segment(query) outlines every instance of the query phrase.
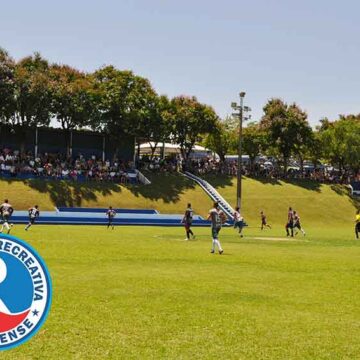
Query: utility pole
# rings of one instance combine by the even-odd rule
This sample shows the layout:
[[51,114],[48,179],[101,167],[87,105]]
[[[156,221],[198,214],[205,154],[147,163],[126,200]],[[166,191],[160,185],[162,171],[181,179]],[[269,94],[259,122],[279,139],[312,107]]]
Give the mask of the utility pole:
[[248,112],[252,110],[248,107],[243,105],[244,98],[246,94],[245,92],[240,92],[239,97],[240,97],[240,101],[239,105],[235,102],[232,103],[231,106],[233,109],[239,111],[231,115],[239,118],[239,128],[238,151],[238,156],[237,177],[237,205],[241,212],[242,189],[242,132],[243,120],[247,120],[252,116],[244,117],[244,112]]

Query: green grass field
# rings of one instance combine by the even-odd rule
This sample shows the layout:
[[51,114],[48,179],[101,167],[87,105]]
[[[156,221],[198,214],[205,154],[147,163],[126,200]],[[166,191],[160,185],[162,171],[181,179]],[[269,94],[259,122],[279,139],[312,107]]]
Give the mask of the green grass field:
[[[18,348],[1,353],[1,359],[281,359],[360,359],[360,308],[358,303],[360,266],[360,243],[354,240],[354,213],[359,203],[349,197],[345,188],[306,182],[266,182],[244,179],[243,214],[250,225],[241,240],[232,228],[223,229],[220,237],[225,255],[210,255],[211,241],[209,228],[195,229],[197,236],[195,241],[184,242],[184,230],[180,228],[152,227],[117,227],[114,231],[98,226],[35,226],[27,234],[21,225],[15,226],[13,233],[33,245],[45,259],[52,275],[54,292],[53,305],[48,320],[36,336]],[[154,182],[149,186],[119,186],[114,184],[55,182],[14,182],[0,181],[0,198],[8,197],[16,209],[24,209],[37,202],[44,211],[56,205],[79,206],[155,208],[164,213],[182,213],[188,201],[192,202],[195,213],[205,216],[212,202],[197,185],[179,175],[149,175]],[[284,238],[287,209],[291,205],[299,211],[308,236],[297,236],[294,241]],[[231,204],[235,203],[235,178],[209,178],[210,181]],[[259,228],[259,211],[264,209],[274,229],[261,232]]]
[[[357,359],[360,353],[360,308],[358,303],[360,264],[360,242],[355,242],[351,227],[308,228],[307,237],[296,237],[295,241],[283,241],[283,226],[275,226],[274,230],[262,232],[258,229],[247,229],[245,238],[240,239],[232,228],[223,229],[220,237],[225,252],[224,256],[209,254],[211,244],[208,227],[196,229],[197,239],[185,243],[183,229],[155,227],[117,227],[114,231],[98,226],[35,226],[27,234],[19,224],[14,229],[14,235],[24,239],[36,248],[45,259],[52,275],[54,294],[52,309],[46,323],[36,336],[18,348],[1,353],[1,359],[253,359]],[[261,236],[269,240],[258,240]],[[270,240],[279,237],[278,241]]]

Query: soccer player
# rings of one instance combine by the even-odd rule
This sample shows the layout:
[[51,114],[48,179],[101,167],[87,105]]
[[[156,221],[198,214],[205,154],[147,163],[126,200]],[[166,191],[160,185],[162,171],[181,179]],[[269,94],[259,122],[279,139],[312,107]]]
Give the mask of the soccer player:
[[357,239],[359,239],[360,227],[360,210],[358,210],[355,217],[355,234]]
[[290,235],[289,228],[291,232],[291,237],[295,236],[294,235],[293,231],[294,223],[294,215],[293,211],[291,207],[289,207],[288,213],[288,217],[287,222],[285,227],[286,229],[287,236],[288,236]]
[[260,213],[261,217],[261,230],[265,229],[263,228],[265,227],[269,227],[267,228],[271,229],[271,225],[269,224],[267,224],[267,219],[265,214],[262,210]]
[[220,242],[218,238],[218,235],[221,229],[222,225],[226,220],[226,215],[220,210],[219,205],[216,201],[213,208],[209,211],[209,215],[207,219],[207,220],[211,220],[212,240],[212,248],[211,253],[215,253],[215,248],[217,245],[220,256],[223,252]]
[[[306,234],[300,223],[300,217],[296,211],[294,211],[293,214],[294,219],[294,223],[293,228],[296,228],[299,229],[302,233],[304,237]],[[297,235],[298,232],[296,231],[295,235]]]
[[195,236],[192,231],[191,228],[193,216],[193,211],[190,203],[187,204],[187,208],[186,210],[182,221],[184,224],[186,232],[186,239],[184,240],[190,240],[190,234],[192,237],[192,239],[195,239]]
[[239,231],[240,237],[244,237],[243,236],[242,232],[244,225],[243,217],[241,216],[239,207],[236,207],[233,215],[234,221],[234,229],[239,228]]
[[116,211],[114,210],[113,210],[112,206],[110,206],[106,214],[108,218],[108,222],[107,227],[108,228],[111,226],[114,231],[114,229],[113,220],[116,215]]
[[38,205],[36,205],[33,207],[28,209],[29,218],[29,222],[25,228],[25,231],[29,231],[27,230],[34,224],[37,217],[39,217],[40,213],[38,207]]
[[5,227],[7,230],[7,234],[9,234],[11,229],[13,225],[11,224],[9,224],[9,220],[13,212],[14,211],[12,206],[9,204],[8,199],[5,199],[3,204],[0,205],[0,213],[3,221],[2,226],[0,230],[0,233],[2,233]]

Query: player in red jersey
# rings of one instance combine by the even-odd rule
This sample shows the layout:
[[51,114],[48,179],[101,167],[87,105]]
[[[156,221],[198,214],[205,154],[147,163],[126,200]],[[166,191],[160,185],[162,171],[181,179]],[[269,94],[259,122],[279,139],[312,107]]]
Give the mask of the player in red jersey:
[[188,203],[187,208],[184,215],[182,222],[184,224],[186,232],[186,239],[184,240],[190,240],[190,234],[192,237],[192,239],[195,239],[195,236],[191,229],[192,222],[193,218],[193,211],[190,203]]
[[[285,227],[287,235],[289,237],[291,232],[291,237],[295,236],[294,235],[294,230],[293,232],[294,226],[294,213],[291,207],[289,207],[288,214],[287,222]],[[289,231],[290,228],[290,233]]]
[[265,227],[269,227],[267,228],[271,229],[271,225],[267,223],[267,218],[264,212],[262,211],[260,212],[261,218],[261,230],[265,229],[263,228]]

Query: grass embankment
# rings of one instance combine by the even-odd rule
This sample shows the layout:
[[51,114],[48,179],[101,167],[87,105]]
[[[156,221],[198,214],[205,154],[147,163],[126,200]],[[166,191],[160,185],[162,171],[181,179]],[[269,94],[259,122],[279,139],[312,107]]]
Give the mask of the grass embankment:
[[[208,228],[195,229],[197,241],[183,242],[184,231],[180,228],[140,227],[119,227],[112,231],[104,227],[66,226],[35,226],[27,233],[19,226],[15,226],[13,233],[31,243],[46,260],[53,279],[54,299],[48,320],[36,336],[18,348],[3,352],[1,360],[64,359],[313,359],[358,359],[360,352],[360,310],[357,299],[360,291],[359,273],[360,243],[350,239],[341,230],[321,231],[310,227],[308,238],[296,238],[297,242],[256,240],[253,236],[240,239],[233,229],[223,229],[220,236],[225,253],[221,256],[210,254],[210,233]],[[256,229],[249,229],[246,233],[254,236],[281,236],[284,230],[279,228],[261,233]]]
[[121,208],[142,208],[155,209],[163,213],[182,213],[186,207],[188,202],[191,202],[196,213],[205,216],[212,202],[197,184],[181,175],[164,173],[156,175],[146,174],[153,183],[149,185],[130,185],[124,186],[111,183],[99,183],[95,182],[79,183],[67,181],[45,181],[41,180],[11,181],[0,180],[0,201],[7,197],[16,210],[24,210],[35,204],[39,205],[41,210],[53,210],[55,206],[88,207],[106,207],[110,206]]
[[[248,178],[244,178],[243,183],[243,216],[253,225],[259,225],[260,219],[260,211],[263,210],[267,214],[269,223],[280,225],[284,225],[287,218],[287,211],[289,206],[298,211],[304,226],[316,226],[320,228],[343,226],[352,226],[354,222],[356,207],[360,207],[360,202],[350,197],[346,188],[339,185],[331,185],[321,184],[310,181],[294,181],[290,182],[278,181],[262,181]],[[221,178],[208,176],[206,178],[220,193],[231,205],[235,206],[236,202],[236,178],[225,177]]]
[[[187,203],[191,202],[195,213],[205,216],[213,203],[202,189],[195,183],[178,174],[164,174],[147,174],[152,181],[152,185],[134,185],[122,186],[110,183],[78,183],[62,181],[43,181],[39,180],[25,181],[8,181],[0,180],[0,200],[7,197],[16,209],[25,209],[36,203],[44,210],[52,210],[54,206],[97,207],[103,207],[142,208],[156,209],[162,213],[182,213],[186,207]],[[355,210],[356,202],[348,196],[348,192],[344,187],[327,185],[306,181],[291,182],[275,181],[262,181],[246,178],[243,182],[243,214],[251,226],[259,225],[259,211],[264,209],[270,223],[283,226],[286,220],[288,206],[290,206],[299,211],[304,226],[313,225],[324,227],[348,226],[353,223]],[[222,177],[208,177],[206,178],[234,207],[236,202],[236,178]]]

